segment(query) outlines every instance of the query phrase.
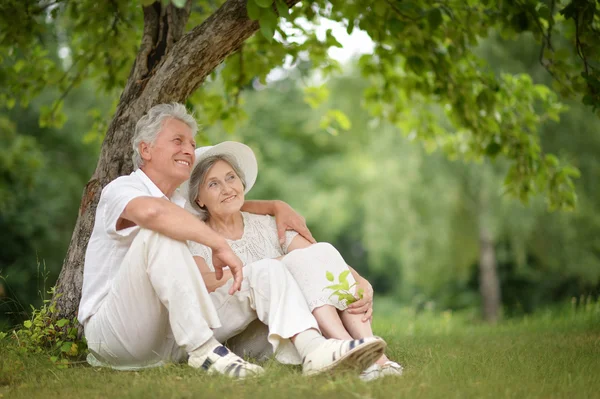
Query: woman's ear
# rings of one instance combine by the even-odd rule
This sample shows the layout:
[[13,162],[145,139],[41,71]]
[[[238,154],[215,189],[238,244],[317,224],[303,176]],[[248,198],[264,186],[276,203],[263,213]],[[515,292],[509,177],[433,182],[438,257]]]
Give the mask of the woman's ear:
[[196,202],[199,207],[203,209],[204,209],[205,206],[204,205],[198,198],[196,201]]

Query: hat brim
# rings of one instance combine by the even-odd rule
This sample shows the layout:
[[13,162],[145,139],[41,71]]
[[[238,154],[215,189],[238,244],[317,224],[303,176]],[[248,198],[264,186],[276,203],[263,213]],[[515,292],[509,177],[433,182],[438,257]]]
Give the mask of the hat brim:
[[[192,169],[192,173],[201,161],[211,156],[220,155],[228,155],[236,161],[238,166],[243,173],[246,182],[244,193],[248,193],[255,183],[257,178],[258,167],[256,158],[251,148],[244,144],[238,142],[226,141],[210,147],[202,147],[195,150],[195,161]],[[188,196],[189,184],[189,179],[180,186],[180,192],[186,200],[189,200]]]

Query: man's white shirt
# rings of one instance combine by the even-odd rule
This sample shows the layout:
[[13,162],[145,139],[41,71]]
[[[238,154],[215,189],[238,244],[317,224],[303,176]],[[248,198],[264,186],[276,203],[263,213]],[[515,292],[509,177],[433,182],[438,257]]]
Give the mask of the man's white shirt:
[[138,225],[116,231],[117,222],[128,203],[133,199],[139,197],[149,197],[164,198],[183,208],[186,200],[176,191],[171,199],[167,198],[163,192],[158,188],[142,170],[138,169],[127,176],[122,176],[109,183],[102,191],[96,211],[96,216],[93,231],[86,250],[82,293],[78,316],[79,321],[83,326],[91,316],[97,312],[109,291],[113,279],[116,275],[127,252],[140,229]]

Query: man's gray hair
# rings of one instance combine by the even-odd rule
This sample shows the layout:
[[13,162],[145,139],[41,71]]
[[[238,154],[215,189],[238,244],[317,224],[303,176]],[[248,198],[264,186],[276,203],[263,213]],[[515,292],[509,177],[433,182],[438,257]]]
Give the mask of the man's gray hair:
[[199,213],[199,217],[204,221],[208,220],[210,215],[206,207],[201,207],[197,204],[196,200],[198,196],[199,187],[205,180],[206,175],[212,166],[217,162],[221,160],[229,164],[240,179],[245,190],[246,184],[245,176],[234,157],[228,154],[219,154],[210,156],[199,162],[192,172],[189,182],[188,191],[188,200],[190,205]]
[[179,103],[171,103],[169,104],[158,104],[153,107],[137,122],[134,135],[132,140],[133,154],[132,158],[134,170],[136,170],[143,166],[143,161],[139,149],[139,145],[143,142],[153,145],[166,120],[171,118],[179,120],[189,126],[192,131],[192,135],[195,136],[198,129],[197,123],[192,114],[189,113],[185,106]]

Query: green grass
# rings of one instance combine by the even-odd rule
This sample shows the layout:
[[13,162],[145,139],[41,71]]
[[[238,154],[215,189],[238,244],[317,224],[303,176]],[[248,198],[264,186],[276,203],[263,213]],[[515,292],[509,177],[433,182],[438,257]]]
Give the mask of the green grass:
[[60,370],[44,356],[18,353],[4,341],[0,343],[0,398],[36,398],[69,397],[101,398],[112,397],[135,398],[157,397],[162,398],[304,398],[466,398],[600,398],[600,302],[591,303],[576,310],[569,308],[540,312],[536,315],[491,326],[480,324],[474,314],[426,311],[418,314],[410,309],[396,307],[393,303],[380,300],[377,304],[376,332],[388,341],[388,356],[405,365],[405,376],[364,383],[352,376],[302,378],[299,367],[282,366],[271,360],[264,365],[267,371],[265,376],[254,380],[241,382],[218,376],[208,376],[183,364],[136,372],[119,372],[103,369],[95,369],[82,364]]

